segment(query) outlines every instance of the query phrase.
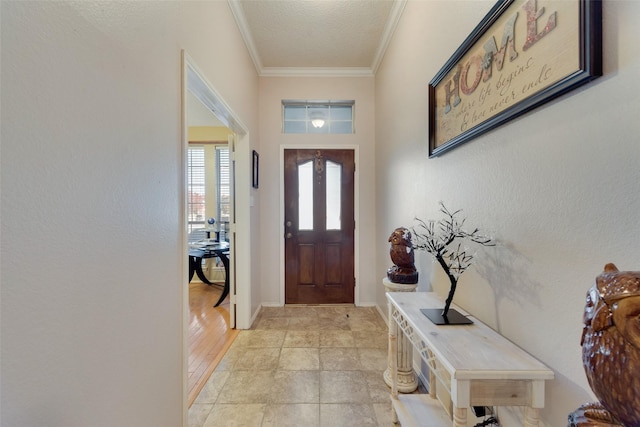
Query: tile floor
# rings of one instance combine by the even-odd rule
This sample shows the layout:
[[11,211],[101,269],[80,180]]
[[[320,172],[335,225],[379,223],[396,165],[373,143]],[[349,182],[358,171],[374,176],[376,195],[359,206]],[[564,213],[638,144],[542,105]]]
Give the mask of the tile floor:
[[287,307],[263,308],[252,329],[241,332],[189,410],[189,427],[271,427],[302,426],[306,427],[375,426],[391,427],[390,396],[382,375],[387,366],[387,325],[376,309],[372,307],[330,306]]

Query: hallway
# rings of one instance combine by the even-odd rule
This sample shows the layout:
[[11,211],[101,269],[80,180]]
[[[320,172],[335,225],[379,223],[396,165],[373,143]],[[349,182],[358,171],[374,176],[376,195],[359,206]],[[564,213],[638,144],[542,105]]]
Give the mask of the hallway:
[[383,381],[382,374],[387,365],[387,327],[377,310],[372,307],[334,306],[287,306],[263,308],[252,329],[241,331],[225,356],[217,367],[189,410],[189,427],[238,426],[246,427],[289,426],[322,427],[357,426],[392,426],[389,389]]

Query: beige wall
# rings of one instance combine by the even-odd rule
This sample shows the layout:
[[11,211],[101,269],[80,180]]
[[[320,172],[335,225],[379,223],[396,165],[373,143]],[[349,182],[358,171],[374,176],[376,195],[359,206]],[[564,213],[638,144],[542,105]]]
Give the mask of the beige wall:
[[211,141],[226,143],[228,139],[229,134],[232,133],[229,129],[225,127],[209,126],[190,126],[188,129],[188,141],[193,142],[213,142]]
[[[640,100],[636,95],[640,76],[640,49],[637,43],[637,23],[640,18],[640,1],[604,1],[604,76],[589,84],[434,159],[428,159],[427,84],[495,2],[488,1],[409,1],[376,78],[376,109],[377,275],[382,276],[390,261],[385,240],[394,227],[412,224],[413,216],[438,219],[438,200],[453,209],[462,209],[469,225],[491,232],[499,243],[498,247],[479,249],[474,267],[462,276],[454,301],[554,369],[556,378],[547,385],[546,407],[541,414],[545,427],[566,425],[567,414],[592,397],[582,368],[580,342],[585,293],[607,262],[614,262],[622,269],[639,270],[640,148],[638,144]],[[416,255],[421,276],[419,289],[447,293],[448,281],[424,252]],[[518,425],[507,411],[500,411],[501,425]],[[382,289],[378,289],[377,302],[383,308],[385,303]]]
[[[375,304],[376,286],[381,284],[370,264],[375,256],[374,248],[376,243],[372,231],[375,226],[374,157],[374,81],[373,77],[345,78],[293,78],[261,77],[260,82],[260,188],[259,192],[261,211],[260,219],[261,241],[261,253],[271,255],[262,258],[261,267],[262,277],[270,277],[262,285],[262,301],[266,304],[283,304],[282,296],[281,267],[283,263],[281,249],[283,230],[283,221],[280,217],[282,203],[280,166],[281,144],[288,147],[333,146],[349,146],[358,148],[357,174],[359,178],[359,202],[356,235],[359,240],[359,253],[356,261],[357,291],[360,304]],[[355,133],[347,135],[324,135],[282,134],[281,103],[282,99],[314,99],[355,100]]]
[[[184,182],[181,109],[182,89],[181,49],[185,49],[215,89],[257,139],[258,78],[226,2],[2,2],[1,7],[2,71],[1,242],[2,348],[0,425],[7,426],[97,427],[130,426],[183,426],[185,383],[184,322],[186,318],[184,254]],[[251,148],[247,143],[242,154],[247,160]]]

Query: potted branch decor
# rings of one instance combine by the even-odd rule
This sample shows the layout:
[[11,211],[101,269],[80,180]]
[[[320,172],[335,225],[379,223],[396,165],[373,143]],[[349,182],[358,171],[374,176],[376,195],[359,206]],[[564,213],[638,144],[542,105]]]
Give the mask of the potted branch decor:
[[461,210],[450,212],[441,201],[441,211],[445,217],[437,222],[433,221],[426,222],[418,218],[415,219],[418,224],[411,230],[414,237],[413,250],[423,250],[431,254],[443,269],[450,282],[450,289],[443,309],[423,309],[421,310],[434,324],[466,324],[473,323],[467,317],[450,308],[460,275],[470,267],[474,256],[461,244],[465,240],[485,246],[494,246],[495,244],[491,238],[480,234],[477,228],[470,232],[463,229],[465,220],[458,217]]

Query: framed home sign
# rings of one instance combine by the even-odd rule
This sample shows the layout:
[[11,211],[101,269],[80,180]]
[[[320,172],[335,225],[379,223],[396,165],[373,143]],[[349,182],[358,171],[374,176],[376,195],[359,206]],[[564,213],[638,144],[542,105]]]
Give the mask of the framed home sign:
[[429,157],[437,156],[602,75],[602,0],[500,0],[490,11],[429,83]]

